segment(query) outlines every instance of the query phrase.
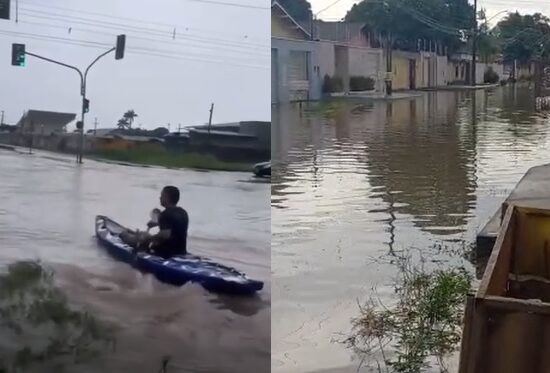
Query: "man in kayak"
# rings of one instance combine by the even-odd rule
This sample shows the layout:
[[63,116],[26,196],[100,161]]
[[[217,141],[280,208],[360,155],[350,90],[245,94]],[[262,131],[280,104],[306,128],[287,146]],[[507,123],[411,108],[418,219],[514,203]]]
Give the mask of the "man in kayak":
[[167,258],[176,255],[183,255],[187,253],[186,247],[189,220],[187,212],[182,208],[177,206],[180,197],[180,193],[177,187],[171,186],[165,186],[161,192],[160,201],[161,205],[165,209],[158,215],[158,219],[153,219],[147,224],[149,229],[158,226],[159,232],[154,235],[145,234],[138,232],[126,232],[120,236],[123,241],[139,250],[143,250],[150,251],[157,255]]

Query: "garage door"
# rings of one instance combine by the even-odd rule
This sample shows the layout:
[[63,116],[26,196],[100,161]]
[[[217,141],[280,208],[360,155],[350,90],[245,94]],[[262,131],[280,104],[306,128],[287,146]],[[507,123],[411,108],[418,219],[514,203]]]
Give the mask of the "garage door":
[[288,76],[290,100],[293,101],[309,100],[309,63],[310,57],[309,52],[299,51],[291,51],[289,57],[289,63]]

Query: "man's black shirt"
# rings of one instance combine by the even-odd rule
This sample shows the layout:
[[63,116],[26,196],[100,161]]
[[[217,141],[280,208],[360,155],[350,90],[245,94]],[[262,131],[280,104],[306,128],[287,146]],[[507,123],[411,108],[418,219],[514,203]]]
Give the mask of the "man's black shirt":
[[159,230],[170,230],[171,232],[170,237],[159,246],[154,249],[160,255],[164,257],[169,257],[175,255],[182,255],[187,253],[186,246],[189,220],[187,212],[182,207],[168,207],[160,214],[158,222],[159,222]]

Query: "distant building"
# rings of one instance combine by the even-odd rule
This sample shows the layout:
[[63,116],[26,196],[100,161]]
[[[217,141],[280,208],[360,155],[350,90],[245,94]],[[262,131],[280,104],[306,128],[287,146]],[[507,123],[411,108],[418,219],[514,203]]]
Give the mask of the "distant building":
[[43,135],[47,136],[55,134],[59,134],[66,133],[66,126],[76,118],[76,114],[34,110],[26,111],[19,121],[16,126],[17,128],[16,132],[23,134]]

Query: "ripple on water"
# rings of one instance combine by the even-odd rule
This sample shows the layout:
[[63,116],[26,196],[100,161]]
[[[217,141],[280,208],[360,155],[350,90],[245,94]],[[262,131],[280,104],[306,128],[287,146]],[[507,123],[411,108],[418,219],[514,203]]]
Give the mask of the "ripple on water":
[[[417,247],[431,255],[440,254],[430,248],[443,242],[450,252],[463,250],[464,244],[472,241],[481,224],[490,218],[504,199],[528,168],[547,162],[550,157],[550,129],[548,117],[533,112],[531,102],[533,91],[519,86],[499,88],[491,92],[477,92],[475,101],[467,92],[431,92],[417,99],[357,104],[344,102],[303,105],[303,113],[293,106],[274,108],[272,115],[273,126],[272,225],[272,269],[274,281],[274,301],[272,341],[272,370],[278,373],[307,372],[356,364],[353,355],[338,343],[331,343],[339,333],[349,332],[351,318],[358,315],[356,300],[365,300],[375,287],[391,299],[390,283],[395,270],[390,266],[372,265],[371,260],[395,251]],[[351,305],[337,308],[340,301]],[[444,263],[446,259],[438,257],[437,262]]]

